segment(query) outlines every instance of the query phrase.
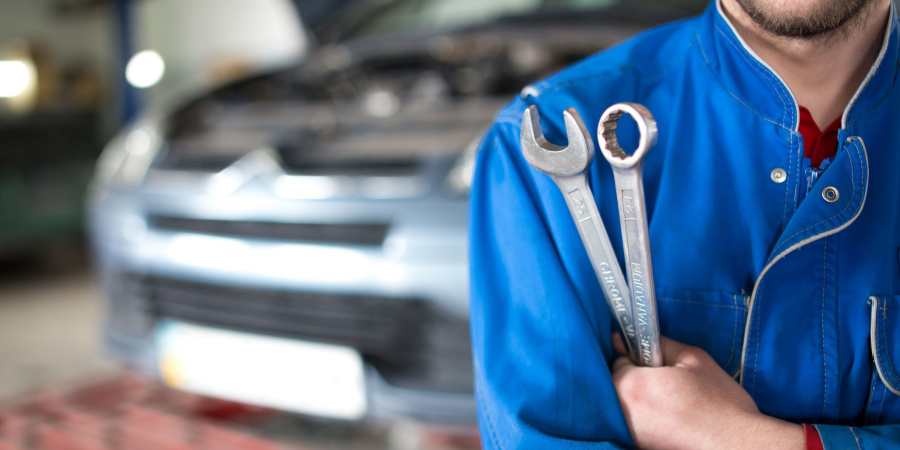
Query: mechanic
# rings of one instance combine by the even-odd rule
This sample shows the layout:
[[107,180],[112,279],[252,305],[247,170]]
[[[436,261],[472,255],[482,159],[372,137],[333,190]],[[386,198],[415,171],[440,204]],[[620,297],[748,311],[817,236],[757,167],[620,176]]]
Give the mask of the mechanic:
[[[479,418],[484,448],[605,448],[610,444],[623,447],[692,448],[874,448],[900,446],[900,150],[900,89],[894,89],[900,58],[900,29],[891,0],[717,0],[700,17],[663,26],[585,60],[531,87],[498,115],[480,148],[471,203],[471,315]],[[641,368],[622,357],[621,338],[560,192],[550,178],[531,168],[521,155],[519,136],[523,111],[537,104],[547,140],[566,145],[562,110],[575,106],[592,131],[596,149],[596,125],[603,111],[616,102],[638,102],[655,114],[660,139],[644,170],[659,315],[665,368]],[[615,190],[610,165],[598,157],[589,171],[590,183],[619,261],[623,261]],[[620,121],[620,141],[635,142],[636,132],[623,129]]]

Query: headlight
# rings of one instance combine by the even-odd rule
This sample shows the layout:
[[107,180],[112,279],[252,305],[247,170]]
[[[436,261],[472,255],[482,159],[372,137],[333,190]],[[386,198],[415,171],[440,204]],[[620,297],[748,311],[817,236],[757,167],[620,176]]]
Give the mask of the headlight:
[[479,136],[468,145],[456,161],[449,173],[445,183],[451,192],[461,195],[467,195],[471,187],[473,180],[477,153],[483,138]]
[[161,147],[162,141],[157,125],[153,121],[146,120],[124,130],[114,137],[107,145],[99,157],[96,167],[94,181],[95,185],[106,187],[118,185],[132,186],[140,183],[144,178],[151,163]]

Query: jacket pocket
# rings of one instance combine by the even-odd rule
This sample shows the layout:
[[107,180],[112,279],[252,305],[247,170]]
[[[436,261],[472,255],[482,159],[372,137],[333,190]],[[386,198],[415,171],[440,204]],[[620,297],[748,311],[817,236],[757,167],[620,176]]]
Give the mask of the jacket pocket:
[[871,313],[870,344],[874,365],[869,394],[865,410],[864,425],[878,425],[888,423],[895,423],[900,417],[900,371],[900,329],[900,296],[873,296],[869,298]]
[[871,330],[870,334],[872,354],[878,376],[884,384],[886,388],[896,395],[900,395],[900,365],[900,321],[900,296],[873,296],[869,298],[871,309]]
[[657,286],[657,305],[661,334],[684,343],[702,348],[707,351],[720,366],[729,374],[736,375],[739,370],[744,327],[747,316],[746,304],[749,296],[745,294],[737,294],[718,291],[693,290],[664,288]]

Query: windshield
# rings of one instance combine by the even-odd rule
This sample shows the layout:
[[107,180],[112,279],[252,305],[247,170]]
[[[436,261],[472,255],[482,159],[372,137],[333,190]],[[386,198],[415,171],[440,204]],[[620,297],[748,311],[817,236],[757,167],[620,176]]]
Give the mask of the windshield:
[[633,6],[636,11],[644,9],[664,9],[690,13],[701,11],[707,0],[527,0],[399,0],[361,8],[354,14],[345,15],[336,25],[340,39],[380,34],[445,30],[488,23],[507,17],[523,16],[537,13],[556,14],[568,12],[595,11],[606,9],[616,6]]

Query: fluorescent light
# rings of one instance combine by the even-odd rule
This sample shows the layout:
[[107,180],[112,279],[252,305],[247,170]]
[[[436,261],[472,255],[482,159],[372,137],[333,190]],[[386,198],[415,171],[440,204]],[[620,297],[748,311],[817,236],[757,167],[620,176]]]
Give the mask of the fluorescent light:
[[11,98],[16,97],[24,93],[32,81],[32,76],[27,64],[21,61],[9,60],[5,61],[0,61],[0,98]]
[[150,50],[144,50],[134,55],[129,61],[126,66],[126,80],[133,86],[139,88],[148,88],[153,86],[158,83],[163,76],[165,71],[165,64],[161,56],[156,51]]

